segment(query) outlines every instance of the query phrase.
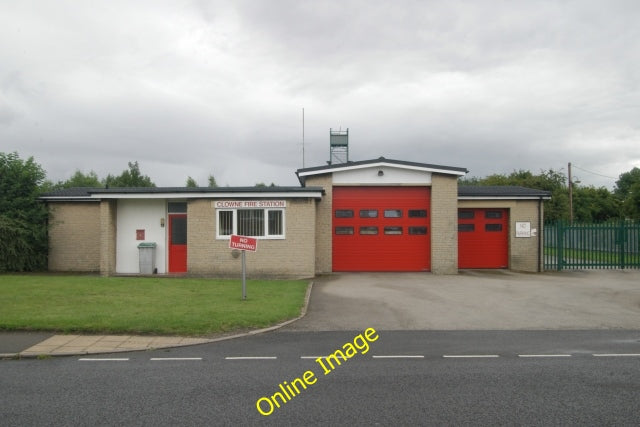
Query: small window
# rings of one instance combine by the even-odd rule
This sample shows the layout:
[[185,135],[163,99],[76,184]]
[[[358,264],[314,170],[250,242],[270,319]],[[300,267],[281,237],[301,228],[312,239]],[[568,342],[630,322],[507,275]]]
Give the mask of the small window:
[[384,229],[384,234],[387,235],[402,235],[403,233],[403,228],[400,226],[385,226]]
[[187,220],[186,216],[171,216],[170,219],[170,244],[175,245],[187,245]]
[[185,202],[169,202],[168,205],[168,212],[171,213],[187,213],[187,203]]
[[360,227],[360,234],[363,235],[377,235],[378,233],[378,227],[372,226],[363,226],[365,227]]
[[353,218],[354,214],[353,210],[336,210],[335,213],[335,217],[338,218]]
[[340,227],[335,227],[335,234],[338,235],[353,235],[354,233],[354,228],[349,226],[338,226]]
[[458,231],[461,232],[474,232],[475,230],[475,225],[473,224],[458,224]]
[[497,219],[502,218],[502,211],[485,211],[485,218],[490,219]]
[[502,231],[502,224],[485,224],[485,231],[490,232],[498,232]]
[[427,216],[427,211],[425,210],[409,210],[408,213],[409,218],[426,218]]
[[409,226],[408,231],[409,235],[426,235],[427,233],[427,227],[423,226]]
[[384,217],[387,218],[401,218],[402,216],[402,210],[396,209],[392,209],[390,210],[385,210],[384,213]]
[[360,218],[377,218],[378,216],[378,211],[376,210],[360,210],[359,214]]
[[458,218],[461,219],[473,219],[475,216],[475,212],[471,210],[459,210],[458,213]]

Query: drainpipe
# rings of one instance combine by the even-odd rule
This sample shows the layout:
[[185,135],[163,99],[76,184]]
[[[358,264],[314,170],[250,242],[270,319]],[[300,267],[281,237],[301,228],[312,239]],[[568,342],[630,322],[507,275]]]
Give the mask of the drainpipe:
[[537,271],[540,273],[543,269],[544,262],[543,259],[543,240],[544,234],[543,225],[543,217],[542,219],[543,211],[543,198],[541,197],[539,198],[538,213],[538,231],[539,229],[538,236],[538,262]]

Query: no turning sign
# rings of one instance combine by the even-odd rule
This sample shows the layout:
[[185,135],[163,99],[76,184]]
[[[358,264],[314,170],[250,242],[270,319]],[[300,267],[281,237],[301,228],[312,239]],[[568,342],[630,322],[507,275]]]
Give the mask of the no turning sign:
[[229,243],[229,248],[234,249],[250,251],[255,252],[257,249],[257,239],[255,238],[248,237],[236,235],[231,235]]

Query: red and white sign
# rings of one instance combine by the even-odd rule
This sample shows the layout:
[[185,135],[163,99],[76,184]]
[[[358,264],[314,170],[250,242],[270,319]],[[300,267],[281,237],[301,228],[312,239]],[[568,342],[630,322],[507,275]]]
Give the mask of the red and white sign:
[[214,207],[217,209],[248,208],[286,208],[286,200],[219,200],[213,202]]
[[248,237],[236,235],[231,235],[229,243],[229,248],[232,249],[245,250],[255,252],[257,249],[257,239],[255,238]]

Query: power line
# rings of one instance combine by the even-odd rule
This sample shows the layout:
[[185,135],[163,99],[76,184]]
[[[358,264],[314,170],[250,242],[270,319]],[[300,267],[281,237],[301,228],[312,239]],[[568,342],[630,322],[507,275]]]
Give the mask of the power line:
[[574,164],[572,164],[573,167],[580,170],[588,173],[606,178],[617,180],[619,178],[617,177],[613,177],[599,173],[587,170],[578,166]]

